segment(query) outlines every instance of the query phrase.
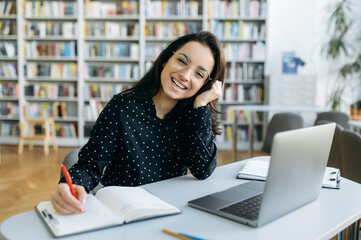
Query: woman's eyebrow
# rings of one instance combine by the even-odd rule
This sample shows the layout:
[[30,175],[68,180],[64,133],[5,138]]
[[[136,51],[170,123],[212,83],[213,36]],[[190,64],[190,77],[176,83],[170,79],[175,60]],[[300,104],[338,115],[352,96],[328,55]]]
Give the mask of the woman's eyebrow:
[[178,53],[181,54],[187,59],[187,61],[191,62],[191,60],[188,56],[187,54],[183,53]]
[[[182,54],[187,60],[187,62],[188,60],[190,64],[191,63],[191,59],[189,58],[187,54],[179,52],[181,53],[178,54]],[[202,66],[198,66],[199,69],[203,71],[205,71],[209,74],[208,70]]]

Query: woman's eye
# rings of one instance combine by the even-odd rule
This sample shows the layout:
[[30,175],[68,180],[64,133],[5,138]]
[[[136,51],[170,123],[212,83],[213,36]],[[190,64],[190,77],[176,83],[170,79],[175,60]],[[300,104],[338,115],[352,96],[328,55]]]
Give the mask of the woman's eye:
[[196,75],[200,78],[204,78],[204,74],[201,72],[196,72]]
[[187,61],[185,59],[179,58],[178,57],[178,62],[183,65],[186,66],[187,66]]

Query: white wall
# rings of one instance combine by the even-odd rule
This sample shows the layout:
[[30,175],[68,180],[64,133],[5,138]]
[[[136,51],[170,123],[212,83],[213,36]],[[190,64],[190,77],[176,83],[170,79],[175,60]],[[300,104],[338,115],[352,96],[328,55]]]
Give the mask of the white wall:
[[[334,73],[332,74],[337,67],[338,63],[327,61],[321,53],[321,49],[329,38],[327,31],[327,22],[329,14],[327,7],[329,4],[335,2],[334,0],[268,0],[267,39],[267,63],[265,69],[265,74],[270,76],[282,74],[282,53],[287,52],[295,52],[296,55],[306,62],[306,66],[298,68],[298,75],[315,75],[317,80],[316,85],[316,90],[315,105],[323,107],[326,105],[326,99],[333,86]],[[342,110],[348,111],[348,105],[360,97],[360,88],[353,85],[345,92]],[[361,13],[361,1],[353,0],[357,6],[356,13]]]
[[313,0],[305,0],[301,1],[291,0],[268,0],[267,39],[267,59],[266,74],[269,75],[282,73],[282,53],[291,51],[295,52],[297,56],[306,61],[306,65],[299,69],[299,74],[315,74],[315,64],[308,59],[312,59],[312,54],[314,50],[315,42],[314,35],[316,31],[315,24],[316,13],[315,5]]

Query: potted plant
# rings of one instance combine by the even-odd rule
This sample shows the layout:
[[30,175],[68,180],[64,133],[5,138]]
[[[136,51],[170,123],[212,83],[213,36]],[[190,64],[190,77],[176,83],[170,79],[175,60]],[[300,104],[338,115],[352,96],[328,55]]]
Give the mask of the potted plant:
[[328,32],[331,34],[331,38],[327,43],[323,50],[326,54],[326,58],[336,61],[342,59],[346,59],[345,63],[337,70],[337,77],[335,87],[329,97],[328,102],[333,110],[339,110],[345,88],[349,80],[356,78],[361,79],[361,33],[360,29],[354,29],[360,20],[356,16],[354,12],[355,6],[355,0],[338,0],[330,6],[330,10],[331,14],[329,18]]

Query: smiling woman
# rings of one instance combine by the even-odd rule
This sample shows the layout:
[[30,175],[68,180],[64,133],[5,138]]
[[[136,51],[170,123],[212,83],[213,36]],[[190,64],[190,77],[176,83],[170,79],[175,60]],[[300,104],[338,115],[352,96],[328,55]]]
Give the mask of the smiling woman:
[[197,179],[204,179],[210,176],[216,167],[216,161],[217,149],[215,143],[215,135],[220,133],[216,117],[215,102],[222,94],[221,87],[224,80],[225,64],[223,49],[219,41],[212,33],[205,32],[195,34],[185,35],[168,44],[156,60],[151,68],[134,87],[113,97],[99,116],[93,129],[88,143],[81,148],[78,158],[78,162],[69,170],[79,200],[73,197],[63,178],[52,196],[52,202],[55,210],[66,215],[82,211],[87,191],[91,190],[100,182],[105,186],[137,186],[186,174],[188,169]]
[[[161,106],[165,112],[157,112],[157,116],[161,118],[172,109],[173,109],[179,100],[190,98],[198,92],[205,83],[208,78],[208,73],[213,69],[214,63],[214,58],[212,53],[208,46],[205,46],[198,42],[190,41],[176,51],[164,66],[161,76],[161,87],[153,99],[155,105]],[[209,102],[221,96],[221,88],[218,88],[221,82],[217,81],[216,82],[213,89],[208,90],[211,94],[207,96],[207,97],[203,103],[195,103],[197,107],[204,106]],[[204,92],[197,98],[201,100],[202,96],[208,94]]]

